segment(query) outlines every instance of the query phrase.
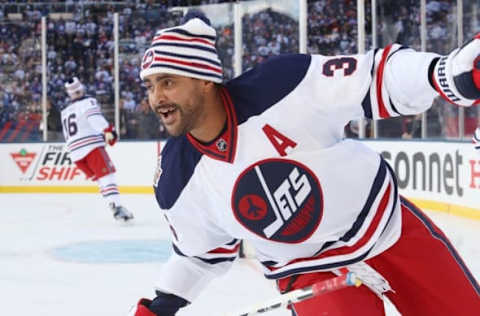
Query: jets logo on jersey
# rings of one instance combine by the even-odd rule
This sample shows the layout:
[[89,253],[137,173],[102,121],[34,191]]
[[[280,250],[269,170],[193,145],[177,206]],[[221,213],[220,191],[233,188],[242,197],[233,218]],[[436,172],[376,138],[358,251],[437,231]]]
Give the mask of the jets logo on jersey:
[[299,243],[309,238],[317,228],[323,215],[323,196],[319,181],[313,173],[305,166],[296,161],[284,159],[268,159],[256,163],[246,169],[238,178],[232,193],[232,209],[237,220],[250,231],[264,238],[275,241],[289,243]]

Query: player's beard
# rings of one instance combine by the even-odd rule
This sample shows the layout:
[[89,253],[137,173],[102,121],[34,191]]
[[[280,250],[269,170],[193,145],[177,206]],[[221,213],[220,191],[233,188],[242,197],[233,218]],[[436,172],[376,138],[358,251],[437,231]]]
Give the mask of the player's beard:
[[182,106],[178,104],[174,104],[176,110],[174,114],[176,117],[174,124],[170,125],[164,125],[169,135],[176,137],[180,136],[185,135],[192,130],[195,126],[200,116],[202,111],[201,106],[197,104],[192,106]]

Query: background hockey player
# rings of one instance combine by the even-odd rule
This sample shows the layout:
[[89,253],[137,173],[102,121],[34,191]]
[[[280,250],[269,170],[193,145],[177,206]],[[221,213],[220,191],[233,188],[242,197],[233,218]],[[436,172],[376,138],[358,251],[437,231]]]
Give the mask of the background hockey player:
[[112,147],[117,140],[117,135],[113,126],[108,124],[101,111],[96,99],[85,95],[85,88],[78,78],[75,77],[65,83],[65,89],[71,100],[71,104],[62,110],[61,117],[63,131],[70,157],[81,170],[85,173],[87,178],[97,181],[102,195],[107,202],[109,208],[113,213],[114,219],[124,222],[131,221],[133,217],[132,213],[122,206],[115,176],[115,168],[105,148],[107,142]]
[[146,86],[150,104],[172,136],[163,149],[155,189],[157,201],[171,228],[174,253],[163,267],[155,287],[157,296],[152,300],[142,298],[131,314],[138,316],[170,316],[195,299],[213,277],[226,272],[236,257],[240,240],[247,240],[254,248],[267,278],[277,280],[280,292],[287,292],[338,275],[343,267],[356,273],[365,285],[340,290],[295,304],[292,308],[297,316],[339,315],[376,316],[385,314],[382,297],[387,296],[404,316],[433,315],[478,315],[480,310],[480,290],[479,285],[445,235],[421,210],[399,194],[394,173],[380,155],[357,141],[344,139],[344,127],[349,121],[363,117],[379,119],[402,115],[413,115],[425,111],[439,94],[451,103],[468,107],[480,98],[480,82],[473,61],[480,52],[480,39],[475,40],[446,56],[418,52],[395,44],[360,55],[325,56],[296,54],[275,57],[222,85],[222,69],[215,47],[216,33],[205,17],[191,19],[179,26],[158,31],[144,57],[140,75]]

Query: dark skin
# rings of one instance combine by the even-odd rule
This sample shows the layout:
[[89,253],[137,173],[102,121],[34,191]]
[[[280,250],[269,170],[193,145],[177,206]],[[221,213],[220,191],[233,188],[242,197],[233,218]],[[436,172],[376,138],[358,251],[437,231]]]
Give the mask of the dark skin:
[[175,136],[186,135],[184,134],[189,133],[199,141],[208,142],[214,140],[220,133],[224,126],[227,115],[224,108],[220,93],[219,86],[211,81],[203,80],[177,75],[159,73],[150,75],[144,78],[144,82],[147,92],[149,104],[153,111],[162,122],[170,135]]

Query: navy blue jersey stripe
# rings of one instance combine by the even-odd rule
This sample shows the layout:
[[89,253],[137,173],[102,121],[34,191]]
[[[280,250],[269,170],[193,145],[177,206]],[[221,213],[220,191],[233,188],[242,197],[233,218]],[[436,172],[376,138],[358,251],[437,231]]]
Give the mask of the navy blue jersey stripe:
[[364,116],[369,119],[372,119],[372,108],[370,94],[370,89],[369,89],[366,95],[361,104],[364,111]]
[[96,113],[90,114],[86,117],[89,117],[97,115],[103,116],[102,113],[98,112]]
[[385,161],[381,158],[379,169],[375,178],[368,197],[366,202],[362,210],[357,217],[352,227],[339,239],[347,243],[352,237],[356,235],[363,224],[368,214],[371,210],[372,206],[380,191],[386,176],[386,170],[387,170]]
[[233,257],[217,258],[207,259],[199,257],[193,257],[200,260],[206,263],[211,264],[216,264],[226,262],[230,262],[235,260],[236,258],[237,257]]
[[439,240],[445,245],[468,279],[472,286],[476,291],[479,296],[480,294],[480,286],[467,267],[453,246],[448,239],[443,236],[443,234],[439,233],[435,228],[430,221],[414,204],[410,203],[407,199],[401,198],[401,203],[406,206],[409,211],[413,213],[416,217],[422,221],[422,222],[428,229],[432,235],[434,237]]
[[73,149],[68,149],[72,152],[73,152],[80,149],[91,145],[98,144],[102,144],[105,142],[102,140],[100,141],[96,141],[87,143],[83,145]]
[[170,46],[186,48],[191,48],[206,51],[212,53],[217,54],[217,53],[216,49],[193,44],[175,43],[166,43],[162,42],[160,43],[156,43],[151,46],[153,47],[166,46]]
[[391,177],[393,181],[393,186],[394,192],[393,196],[394,200],[392,206],[391,212],[388,219],[382,232],[383,233],[388,226],[395,212],[399,195],[398,190],[398,185],[395,173],[392,167],[385,160],[385,164]]
[[391,99],[392,98],[389,98],[389,102],[391,107],[394,112],[400,115],[404,115],[400,113],[396,108],[394,104]]
[[79,138],[74,141],[73,141],[69,143],[68,142],[68,146],[70,146],[78,142],[88,138],[96,138],[100,137],[102,138],[104,137],[100,134],[96,134],[98,135],[91,135]]
[[356,257],[349,260],[340,261],[327,264],[303,267],[299,268],[291,269],[278,273],[266,274],[265,277],[269,279],[279,279],[284,278],[290,276],[294,274],[298,274],[317,271],[321,271],[330,270],[348,265],[349,265],[363,261],[368,255],[375,245],[372,246],[372,247],[362,254]]
[[158,55],[162,55],[179,58],[186,59],[190,59],[202,61],[221,67],[222,66],[221,63],[218,62],[208,58],[197,56],[181,54],[168,52],[160,50],[154,50],[155,54]]
[[189,181],[193,173],[195,168],[202,156],[202,155],[188,140],[186,136],[182,136],[178,137],[170,137],[162,151],[161,157],[161,167],[163,172],[158,181],[155,191],[156,198],[159,205],[162,209],[170,209],[174,204]]
[[[362,107],[364,111],[364,116],[367,118],[372,119],[372,108],[371,99],[370,97],[371,89],[369,89],[365,97],[362,102]],[[370,74],[373,78],[375,67],[375,57],[379,50],[378,48],[374,50],[374,51],[372,59],[373,59],[372,64],[371,71],[370,69]]]
[[103,197],[106,197],[114,195],[119,195],[119,194],[118,190],[117,192],[113,192],[106,194],[102,194]]
[[[185,35],[192,37],[209,39],[210,40],[215,41],[215,36],[204,35],[194,34],[182,29],[172,29],[164,31],[163,30],[162,34],[169,33],[175,33]],[[160,34],[156,35],[158,36],[162,35]]]
[[152,68],[157,67],[161,67],[175,69],[200,75],[205,76],[207,76],[222,79],[222,76],[220,75],[204,72],[199,71],[184,67],[179,66],[175,66],[168,64],[160,63],[156,63],[150,66]]
[[[208,259],[196,256],[193,257],[206,263],[211,264],[218,264],[218,263],[234,261],[236,258],[236,256],[232,257],[231,258],[231,254],[227,254],[230,256],[228,257],[224,257],[214,258]],[[175,244],[172,244],[172,245],[174,252],[180,256],[187,257]]]
[[180,256],[186,257],[186,255],[182,252],[181,251],[174,243],[172,243],[172,247],[175,253]]
[[225,245],[230,246],[235,244],[240,240],[236,239],[233,239],[233,240]]
[[300,54],[287,54],[273,57],[268,59],[254,68],[231,80],[225,85],[232,99],[237,116],[238,124],[245,122],[250,117],[260,114],[281,100],[294,90],[303,79],[307,72],[311,62],[311,56]]
[[[369,195],[365,204],[361,211],[354,222],[352,226],[338,241],[348,242],[350,239],[356,235],[362,226],[366,218],[370,211],[372,211],[372,206],[380,191],[383,183],[385,179],[387,172],[386,162],[382,158],[377,173],[377,174],[373,182]],[[330,241],[323,244],[321,248],[316,252],[314,256],[319,254],[326,249],[337,242],[337,241]]]

